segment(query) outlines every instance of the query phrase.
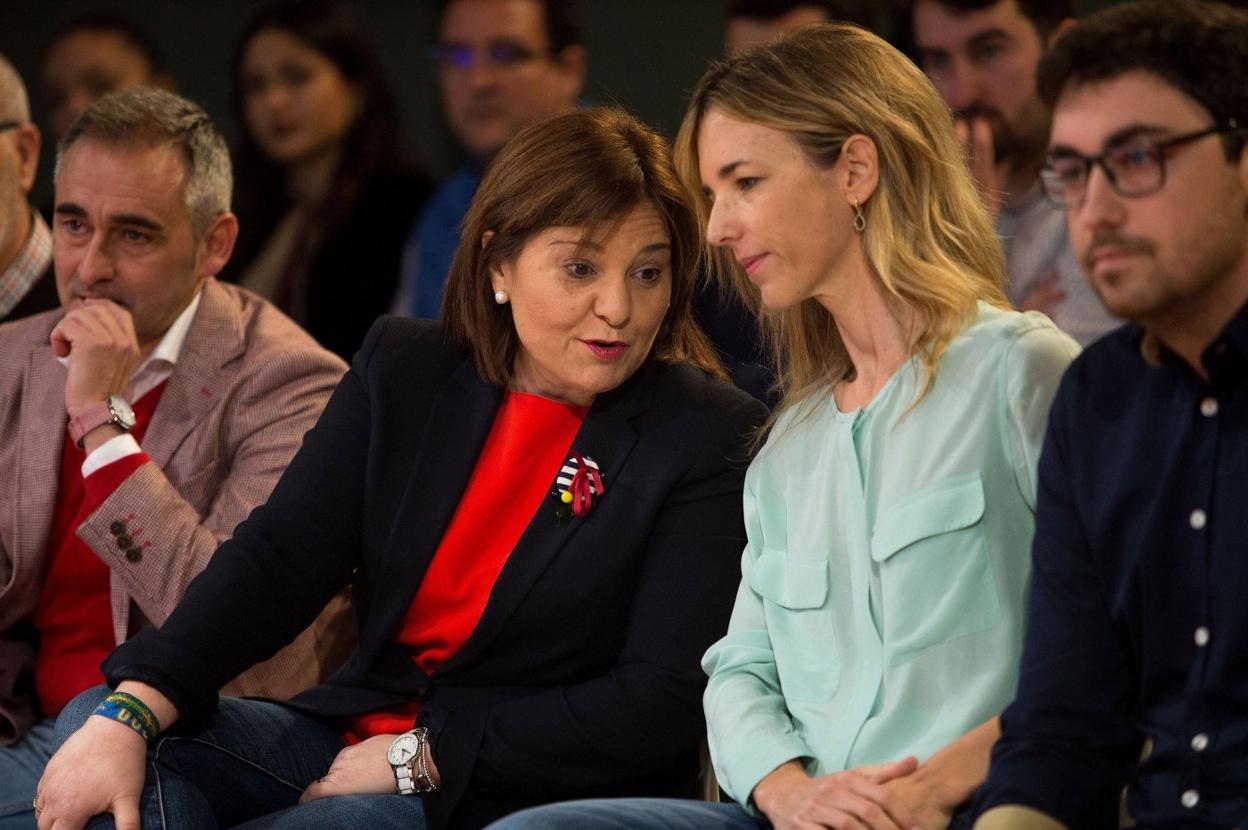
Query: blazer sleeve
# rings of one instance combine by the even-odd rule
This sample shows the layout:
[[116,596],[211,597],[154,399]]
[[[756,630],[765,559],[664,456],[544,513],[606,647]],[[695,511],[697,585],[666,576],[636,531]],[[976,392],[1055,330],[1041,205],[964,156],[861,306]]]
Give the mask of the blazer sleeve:
[[[252,511],[266,500],[322,410],[342,374],[343,364],[325,351],[306,349],[281,351],[265,359],[234,391],[226,405],[228,414],[219,439],[221,451],[228,454],[219,467],[226,472],[219,482],[207,485],[212,492],[210,509],[204,514],[187,501],[181,488],[150,460],[133,471],[78,528],[77,535],[102,559],[149,622],[161,625],[220,546]],[[112,524],[120,521],[128,526],[143,545],[142,557],[132,562],[118,543]]]
[[643,565],[629,611],[624,645],[614,665],[601,676],[506,699],[445,709],[432,700],[423,707],[418,722],[431,728],[435,758],[445,789],[430,805],[448,817],[467,789],[521,802],[552,795],[612,793],[677,768],[692,755],[705,730],[700,701],[706,678],[699,669],[699,656],[724,630],[738,578],[736,564],[745,539],[741,516],[741,493],[749,436],[767,413],[760,403],[740,394],[734,408],[700,422],[707,426],[700,436],[691,431],[687,439],[701,446],[685,476],[666,498],[645,547]]
[[[114,651],[102,666],[111,685],[128,678],[150,683],[171,699],[185,720],[200,721],[216,709],[218,689],[245,669],[269,657],[307,627],[336,592],[348,584],[359,555],[366,458],[370,442],[370,407],[366,382],[367,366],[384,324],[378,322],[363,343],[352,369],[342,378],[321,415],[271,495],[216,552],[201,573],[191,581],[182,600],[159,628],[146,628]],[[197,527],[193,534],[209,548],[216,536]]]

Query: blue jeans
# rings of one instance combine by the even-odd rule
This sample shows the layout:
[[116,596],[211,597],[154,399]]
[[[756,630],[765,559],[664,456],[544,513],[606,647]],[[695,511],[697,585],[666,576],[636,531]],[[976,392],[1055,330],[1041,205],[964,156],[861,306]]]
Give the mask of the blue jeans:
[[[766,820],[752,817],[735,802],[715,803],[691,800],[649,799],[603,799],[566,802],[528,809],[508,816],[490,825],[486,830],[758,830],[772,826]],[[971,817],[969,811],[962,811],[953,817],[947,830],[971,830]]]
[[32,804],[38,782],[46,765],[57,745],[54,735],[54,722],[50,718],[37,721],[26,735],[14,745],[0,748],[0,830],[33,830],[36,826]]
[[[210,830],[241,826],[251,830],[299,830],[329,827],[366,830],[424,830],[423,801],[416,796],[372,795],[333,797],[298,806],[298,797],[311,782],[323,776],[345,743],[340,733],[323,722],[278,705],[258,700],[223,698],[215,715],[203,731],[191,733],[172,728],[149,748],[147,778],[139,805],[144,830]],[[57,736],[64,740],[86,720],[109,690],[100,686],[76,697],[57,720]],[[112,815],[101,815],[86,825],[92,830],[115,827]]]

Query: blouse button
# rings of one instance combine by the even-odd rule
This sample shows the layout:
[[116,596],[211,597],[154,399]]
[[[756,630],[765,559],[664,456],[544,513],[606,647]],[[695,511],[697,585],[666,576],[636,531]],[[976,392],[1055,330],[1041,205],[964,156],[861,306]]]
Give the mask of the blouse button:
[[1212,397],[1205,397],[1200,404],[1200,411],[1203,416],[1211,418],[1217,415],[1219,406],[1216,398]]
[[1192,511],[1189,517],[1190,526],[1196,530],[1201,530],[1206,526],[1207,520],[1207,514],[1201,509],[1197,508]]
[[1210,630],[1205,626],[1200,626],[1195,629],[1194,636],[1194,642],[1198,647],[1202,647],[1206,646],[1210,638]]
[[1192,749],[1197,753],[1202,752],[1207,748],[1209,741],[1208,735],[1205,733],[1198,733],[1192,737],[1190,744]]
[[1180,801],[1183,807],[1190,809],[1196,807],[1200,800],[1200,793],[1194,789],[1190,789],[1185,791],[1181,794]]

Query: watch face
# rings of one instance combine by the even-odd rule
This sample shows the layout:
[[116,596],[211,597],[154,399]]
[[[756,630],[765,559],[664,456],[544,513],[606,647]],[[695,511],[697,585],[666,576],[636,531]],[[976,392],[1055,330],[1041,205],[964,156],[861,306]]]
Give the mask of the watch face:
[[119,396],[114,395],[110,395],[107,401],[114,423],[126,430],[132,429],[136,420],[133,410],[125,400]]
[[388,760],[393,765],[405,765],[414,757],[417,746],[416,737],[410,734],[403,734],[394,740],[388,749]]

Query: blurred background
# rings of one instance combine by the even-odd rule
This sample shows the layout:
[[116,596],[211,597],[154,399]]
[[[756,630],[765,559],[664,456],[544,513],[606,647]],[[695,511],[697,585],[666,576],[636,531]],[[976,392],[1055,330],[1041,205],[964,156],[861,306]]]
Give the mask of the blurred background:
[[[670,136],[676,131],[686,97],[708,62],[721,52],[724,11],[723,0],[582,0],[581,13],[589,55],[588,103],[618,103]],[[30,89],[34,119],[48,134],[40,71],[43,52],[53,31],[65,21],[85,13],[104,10],[124,13],[139,22],[157,42],[182,94],[203,105],[233,143],[239,133],[230,108],[230,66],[239,33],[264,0],[45,0],[28,4],[0,28],[0,51],[12,61]],[[425,56],[425,48],[434,41],[436,5],[432,0],[372,0],[347,3],[374,41],[398,100],[402,122],[402,145],[407,158],[437,178],[458,167],[462,153],[448,133],[439,104],[433,65]],[[906,0],[850,0],[864,18],[876,20],[876,31],[898,43]],[[50,203],[52,144],[45,142],[33,204]],[[1078,4],[1082,14],[1112,4],[1115,0],[1084,0]]]

